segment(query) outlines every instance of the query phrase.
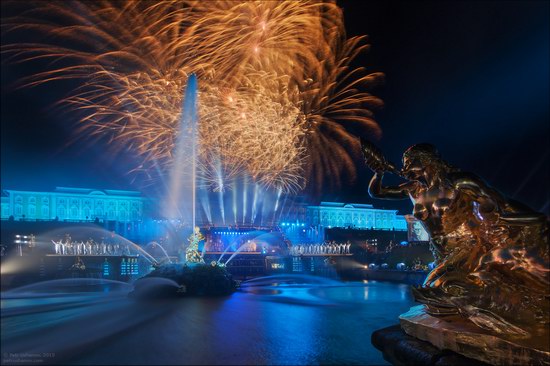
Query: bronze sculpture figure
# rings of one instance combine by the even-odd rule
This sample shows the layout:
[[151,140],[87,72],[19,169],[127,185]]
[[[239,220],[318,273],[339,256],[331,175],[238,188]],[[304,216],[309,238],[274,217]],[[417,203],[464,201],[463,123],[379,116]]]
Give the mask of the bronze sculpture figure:
[[203,257],[201,253],[198,248],[200,241],[204,240],[204,237],[200,231],[200,227],[194,227],[193,232],[188,239],[189,245],[186,250],[185,254],[187,263],[204,263]]
[[[463,172],[444,161],[434,146],[429,144],[420,144],[410,147],[403,155],[403,167],[400,171],[391,163],[386,160],[378,149],[367,141],[362,141],[362,150],[368,167],[375,173],[369,185],[369,193],[373,198],[390,199],[411,199],[414,207],[413,215],[422,222],[431,237],[430,244],[436,266],[428,275],[423,286],[413,289],[416,300],[425,305],[426,313],[438,317],[455,316],[469,321],[488,332],[509,339],[539,343],[540,348],[548,352],[549,333],[550,319],[550,292],[548,240],[548,224],[546,216],[538,213],[519,203],[505,197],[474,174]],[[402,184],[391,187],[382,186],[383,175],[387,172],[397,174],[407,181]]]

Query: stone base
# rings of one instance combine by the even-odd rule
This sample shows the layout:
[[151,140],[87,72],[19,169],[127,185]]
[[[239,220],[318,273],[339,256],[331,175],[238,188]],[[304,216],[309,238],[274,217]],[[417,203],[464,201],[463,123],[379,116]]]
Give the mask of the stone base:
[[[411,336],[427,342],[441,350],[450,350],[469,358],[495,365],[550,365],[550,351],[539,349],[529,346],[529,339],[523,342],[507,340],[479,328],[473,324],[457,316],[437,317],[427,314],[424,305],[420,305],[411,308],[409,312],[402,314],[399,318],[402,329]],[[540,342],[540,340],[532,341],[531,344]]]
[[400,324],[395,325],[372,332],[371,343],[383,353],[384,359],[393,365],[400,366],[418,365],[429,366],[490,366],[487,364],[473,359],[467,358],[454,352],[447,350],[440,350],[429,343],[418,339],[408,335],[402,330]]

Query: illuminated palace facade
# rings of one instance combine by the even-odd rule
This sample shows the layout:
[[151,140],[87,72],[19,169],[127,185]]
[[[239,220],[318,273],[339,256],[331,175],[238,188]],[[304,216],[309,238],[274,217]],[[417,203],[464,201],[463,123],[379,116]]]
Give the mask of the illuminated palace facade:
[[92,221],[96,220],[104,221],[133,222],[142,220],[145,200],[138,191],[108,190],[57,187],[53,192],[24,191],[14,190],[3,190],[1,200],[1,218],[5,220],[11,217],[16,220],[26,219],[31,220],[41,220],[48,221],[52,220],[67,221]]
[[308,206],[306,216],[308,225],[313,226],[321,226],[327,228],[338,227],[345,228],[349,227],[357,229],[392,230],[396,230],[403,231],[407,230],[407,223],[404,216],[400,215],[394,210],[378,209],[368,204],[359,204],[353,203],[349,204],[334,202],[322,202],[317,206]]
[[317,243],[326,240],[325,230],[336,228],[349,228],[363,230],[390,231],[390,230],[401,231],[407,231],[407,223],[404,216],[398,215],[396,210],[377,209],[368,204],[329,202],[322,202],[316,206],[308,205],[303,203],[295,205],[286,217],[282,218],[279,224],[288,239],[293,243]]
[[[106,229],[138,242],[144,243],[166,237],[169,230],[174,225],[173,220],[155,219],[155,202],[143,196],[137,191],[56,187],[54,191],[49,192],[37,191],[3,190],[1,198],[1,220],[7,220],[33,222],[48,221],[69,222],[98,222]],[[368,230],[388,230],[403,231],[407,230],[406,219],[394,210],[379,209],[367,204],[323,202],[316,206],[308,205],[305,198],[296,196],[289,199],[289,203],[274,224],[280,227],[291,243],[318,243],[325,240],[325,229],[340,228],[348,228]]]
[[[101,190],[95,189],[58,187],[52,192],[27,191],[13,190],[3,190],[1,200],[1,218],[5,220],[12,217],[16,220],[24,219],[29,220],[88,221],[109,221],[128,222],[141,221],[149,217],[144,217],[144,208],[148,201],[137,191],[115,190]],[[302,222],[311,227],[339,228],[347,228],[385,230],[407,230],[407,224],[405,218],[394,210],[378,209],[368,204],[328,202],[322,202],[317,206],[310,206],[303,203],[294,205],[294,212],[289,211],[279,224],[285,225],[284,221]]]

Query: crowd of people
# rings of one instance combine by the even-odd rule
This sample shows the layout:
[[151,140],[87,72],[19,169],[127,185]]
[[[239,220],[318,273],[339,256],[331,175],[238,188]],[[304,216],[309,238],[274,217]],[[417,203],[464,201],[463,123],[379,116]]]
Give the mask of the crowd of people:
[[99,243],[92,239],[91,238],[86,241],[72,241],[70,237],[63,240],[55,241],[52,240],[54,247],[55,254],[60,255],[113,255],[117,256],[122,255],[130,255],[130,249],[128,244],[123,242],[105,243],[103,240]]
[[350,254],[351,241],[343,243],[337,243],[334,241],[327,241],[320,244],[303,244],[293,245],[290,249],[290,255],[296,256],[303,255],[307,255],[340,254]]

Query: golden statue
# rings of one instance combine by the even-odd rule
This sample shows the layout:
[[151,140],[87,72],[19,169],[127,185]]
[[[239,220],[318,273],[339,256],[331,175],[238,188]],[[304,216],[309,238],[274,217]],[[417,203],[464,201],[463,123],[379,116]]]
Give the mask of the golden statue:
[[199,246],[200,241],[204,240],[204,237],[200,231],[200,227],[195,227],[193,232],[188,239],[189,245],[186,251],[186,261],[190,263],[204,263],[201,253],[198,249],[198,244]]
[[[478,327],[504,338],[513,339],[548,340],[550,321],[549,311],[550,299],[548,224],[546,216],[533,211],[520,203],[506,198],[474,174],[463,172],[444,161],[434,146],[429,144],[416,144],[403,153],[403,169],[399,170],[384,158],[380,151],[366,140],[361,142],[366,163],[375,173],[369,185],[369,193],[373,198],[392,199],[410,199],[414,206],[413,215],[420,220],[431,237],[430,246],[435,259],[435,268],[429,273],[422,287],[412,289],[417,301],[424,304],[428,314],[438,317],[457,315],[470,321]],[[391,187],[382,186],[384,172],[396,173],[407,181],[403,184]]]

